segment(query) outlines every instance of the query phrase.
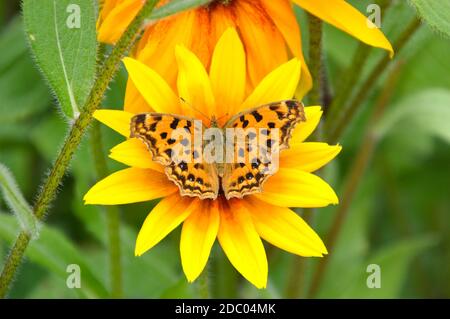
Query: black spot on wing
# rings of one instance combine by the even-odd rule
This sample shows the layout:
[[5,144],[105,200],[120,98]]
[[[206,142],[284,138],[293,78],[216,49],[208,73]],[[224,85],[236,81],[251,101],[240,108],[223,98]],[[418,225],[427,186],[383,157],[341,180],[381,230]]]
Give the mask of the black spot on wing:
[[259,114],[256,110],[252,112],[251,115],[255,118],[256,122],[260,122],[263,118],[264,117],[260,114]]
[[176,118],[175,117],[170,125],[171,128],[175,130],[176,129],[177,129],[179,123],[179,119]]

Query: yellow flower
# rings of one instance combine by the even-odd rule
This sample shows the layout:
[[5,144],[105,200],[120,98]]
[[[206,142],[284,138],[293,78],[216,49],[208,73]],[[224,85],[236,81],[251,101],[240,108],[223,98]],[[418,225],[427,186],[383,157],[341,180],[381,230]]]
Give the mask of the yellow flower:
[[[184,45],[197,55],[207,69],[210,67],[211,56],[218,39],[228,27],[234,27],[238,30],[246,51],[247,57],[248,90],[252,90],[269,72],[292,57],[296,57],[302,61],[302,74],[297,96],[302,97],[312,87],[312,80],[302,53],[301,34],[292,6],[292,2],[314,15],[370,45],[388,50],[393,53],[392,46],[379,29],[367,27],[367,18],[344,0],[217,0],[206,6],[184,12],[149,25],[133,56],[156,71],[175,89],[177,72],[174,49],[176,45]],[[143,0],[105,0],[98,24],[99,41],[109,43],[114,43],[142,6]],[[125,103],[125,111],[138,112],[145,108],[145,102],[131,82],[129,82]],[[168,1],[160,1],[161,5]]]
[[[91,188],[84,198],[86,204],[114,205],[146,201],[163,198],[147,217],[137,238],[135,253],[138,257],[153,247],[183,222],[180,246],[182,266],[188,280],[192,282],[199,276],[206,264],[216,237],[233,266],[249,281],[259,288],[266,287],[268,270],[267,259],[261,238],[289,252],[303,256],[322,256],[328,252],[316,233],[296,214],[288,207],[322,207],[339,202],[332,188],[324,181],[312,173],[333,159],[341,150],[341,146],[331,146],[325,143],[303,142],[319,124],[322,113],[320,106],[305,107],[307,121],[297,125],[290,142],[290,148],[280,153],[280,169],[264,183],[264,193],[246,196],[242,199],[226,200],[222,195],[216,200],[182,197],[176,185],[167,178],[161,165],[153,161],[150,153],[141,141],[133,138],[127,140],[112,149],[110,157],[131,167],[110,175]],[[177,46],[175,53],[179,71],[177,82],[177,92],[156,72],[137,60],[125,57],[124,62],[131,79],[147,103],[146,112],[172,113],[193,116],[191,105],[207,116],[226,117],[248,108],[292,98],[301,75],[301,61],[295,58],[283,64],[268,74],[250,94],[246,94],[246,73],[245,50],[235,29],[229,28],[223,35],[214,50],[209,74],[196,55],[184,46]],[[94,113],[97,119],[128,138],[130,134],[130,120],[135,114],[130,112],[114,110],[101,110]],[[186,103],[179,102],[182,96]]]

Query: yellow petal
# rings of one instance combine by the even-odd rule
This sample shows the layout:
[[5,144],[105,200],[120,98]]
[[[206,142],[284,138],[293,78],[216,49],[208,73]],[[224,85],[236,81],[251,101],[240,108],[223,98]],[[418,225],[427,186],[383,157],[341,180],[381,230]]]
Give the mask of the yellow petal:
[[218,207],[218,201],[204,200],[203,201],[199,200],[201,202],[185,221],[182,230],[180,244],[180,249],[182,265],[185,274],[189,282],[193,282],[202,272],[209,258],[210,252],[218,233],[220,217]]
[[290,145],[302,143],[305,139],[309,137],[311,133],[315,130],[320,122],[321,117],[323,113],[320,106],[311,106],[309,107],[305,107],[305,112],[306,122],[300,122],[296,127],[293,133],[292,137],[290,141]]
[[303,143],[292,145],[290,145],[290,149],[283,151],[280,155],[280,166],[284,168],[291,168],[301,170],[307,172],[313,172],[324,166],[339,154],[342,148],[340,145],[336,145],[332,146],[326,143],[318,143],[310,142],[308,143]]
[[254,195],[259,199],[276,206],[285,207],[323,207],[332,204],[338,204],[338,199],[333,189],[324,181],[318,176],[296,169],[280,168],[275,175],[270,177],[264,185],[264,189],[262,194]]
[[141,140],[134,138],[127,140],[111,149],[109,157],[117,161],[129,166],[140,168],[152,169],[160,173],[164,173],[164,169],[162,165],[153,161],[152,156],[150,152]]
[[135,114],[119,110],[98,110],[93,114],[94,118],[111,128],[122,135],[126,137],[130,137],[130,129],[131,119]]
[[136,241],[135,254],[136,256],[140,256],[160,242],[165,237],[186,219],[194,209],[195,209],[199,202],[189,197],[182,197],[178,194],[174,194],[163,199],[153,209],[147,217],[139,233]]
[[292,99],[296,90],[300,76],[301,64],[300,60],[295,58],[277,68],[265,77],[246,100],[241,107],[240,110],[245,110],[245,109],[262,105],[277,101]]
[[109,6],[105,7],[107,14],[101,14],[103,17],[103,19],[99,25],[98,32],[98,38],[100,42],[114,44],[120,37],[142,7],[144,3],[143,1],[129,0],[125,0],[115,5],[113,9]]
[[178,191],[177,185],[169,181],[165,174],[160,173],[150,169],[129,168],[114,173],[105,178],[93,186],[84,197],[85,204],[113,205],[133,203],[147,201],[163,197]]
[[124,105],[124,110],[128,112],[136,114],[154,112],[154,111],[146,101],[142,95],[138,90],[131,79],[129,78],[127,82],[126,87]]
[[182,46],[176,46],[176,56],[179,69],[177,86],[178,85],[179,96],[185,100],[187,105],[183,105],[183,108],[189,113],[198,118],[203,118],[204,120],[208,120],[202,114],[202,113],[211,118],[211,116],[215,114],[215,102],[208,74],[200,60],[189,50]]
[[382,48],[390,52],[392,58],[394,51],[389,41],[384,35],[368,18],[347,2],[343,0],[293,0],[293,2],[312,14],[349,34],[363,42],[372,46]]
[[300,28],[298,23],[290,0],[280,0],[276,1],[270,0],[261,0],[261,2],[276,26],[283,36],[291,52],[295,57],[299,58],[302,64],[300,82],[297,92],[298,92],[297,98],[300,100],[312,87],[312,78],[303,55]]
[[180,114],[179,99],[169,86],[159,74],[142,63],[132,58],[124,58],[123,60],[130,77],[137,89],[149,105],[155,112],[164,113]]
[[253,196],[249,196],[243,201],[251,215],[257,231],[262,238],[274,245],[289,252],[302,256],[309,257],[311,256],[320,257],[327,253],[325,246],[320,238],[308,224],[299,216],[290,209],[271,205],[257,199]]
[[216,116],[219,118],[226,114],[234,115],[244,99],[246,75],[246,65],[244,48],[235,29],[229,28],[222,36],[216,46],[213,55],[210,70],[210,74],[211,84],[217,104],[217,111]]
[[220,223],[218,237],[220,244],[231,263],[245,278],[258,288],[265,288],[267,283],[268,269],[267,260],[264,247],[258,234],[256,231],[249,213],[237,199],[232,201],[221,201],[220,206]]

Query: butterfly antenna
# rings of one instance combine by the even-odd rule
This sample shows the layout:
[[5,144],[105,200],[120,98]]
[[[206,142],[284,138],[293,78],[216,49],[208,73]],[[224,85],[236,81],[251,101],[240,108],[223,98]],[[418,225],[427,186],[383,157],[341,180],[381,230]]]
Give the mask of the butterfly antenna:
[[211,121],[210,117],[201,111],[197,109],[183,98],[181,96],[180,98],[181,102],[182,102],[191,108],[195,111],[197,112],[210,121]]

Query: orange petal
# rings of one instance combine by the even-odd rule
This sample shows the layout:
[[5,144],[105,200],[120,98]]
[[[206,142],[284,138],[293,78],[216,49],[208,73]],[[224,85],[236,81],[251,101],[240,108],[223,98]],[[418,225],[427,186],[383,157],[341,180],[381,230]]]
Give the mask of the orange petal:
[[220,217],[218,207],[218,201],[204,200],[199,200],[200,204],[196,206],[196,208],[184,222],[181,235],[180,245],[181,259],[184,272],[189,282],[193,282],[202,272],[209,258],[210,252],[218,233]]
[[139,233],[136,241],[135,254],[136,256],[140,256],[160,242],[165,237],[186,219],[198,205],[200,202],[189,197],[182,197],[178,194],[174,194],[165,198],[158,203],[147,217]]
[[111,158],[126,165],[139,168],[143,168],[152,169],[160,173],[164,173],[164,169],[162,165],[153,161],[152,156],[150,152],[141,140],[134,138],[127,140],[111,149],[111,152],[109,156]]
[[218,237],[220,244],[231,263],[244,277],[259,289],[265,288],[267,283],[268,269],[267,260],[263,244],[254,226],[249,213],[238,200],[228,201],[224,200],[220,202],[220,223]]
[[344,0],[293,0],[293,2],[312,14],[349,34],[363,42],[372,46],[382,48],[390,52],[392,58],[394,51],[389,41],[379,29],[364,15]]
[[151,169],[129,168],[114,173],[105,178],[93,186],[84,197],[85,204],[113,205],[133,203],[147,201],[163,197],[178,191],[177,185],[169,181],[165,174],[160,173]]
[[308,257],[312,256],[321,257],[327,253],[325,246],[320,238],[308,224],[299,216],[290,209],[271,205],[257,199],[253,196],[249,196],[243,202],[247,208],[251,215],[257,231],[262,238],[274,245],[289,252],[302,256]]
[[301,170],[307,172],[313,172],[319,169],[328,163],[338,155],[342,149],[342,147],[338,145],[332,146],[326,143],[316,143],[310,142],[308,143],[304,143],[293,145],[292,144],[290,149],[283,151],[280,155],[280,166],[284,168],[291,168]]
[[130,126],[132,118],[135,114],[119,110],[98,110],[93,114],[94,118],[111,128],[122,135],[126,137],[130,137]]
[[[193,27],[197,18],[196,10],[189,10],[156,22],[148,27],[138,44],[134,57],[158,73],[169,85],[176,92],[176,81],[178,70],[175,57],[175,46],[178,44],[190,47],[195,31]],[[135,113],[151,112],[150,108],[143,98],[138,92],[133,83],[130,80],[127,85],[127,89],[125,97],[125,110]]]
[[286,44],[280,32],[274,24],[271,18],[265,10],[261,3],[257,1],[235,1],[233,5],[235,6],[235,12],[237,24],[247,53],[247,62],[248,71],[251,87],[255,87],[269,72],[288,60]]
[[285,207],[322,207],[338,203],[338,199],[333,189],[324,181],[318,176],[296,169],[280,168],[275,175],[270,177],[264,185],[264,189],[262,194],[254,195],[259,199],[276,206]]
[[194,27],[196,20],[196,10],[189,10],[160,21],[150,26],[146,31],[142,39],[139,43],[139,47],[136,53],[136,58],[154,70],[164,78],[175,91],[176,89],[176,82],[178,70],[176,63],[175,52],[176,45],[183,45],[189,48],[193,38],[197,36]]
[[283,36],[291,52],[295,57],[299,58],[302,64],[300,81],[297,98],[300,99],[312,88],[312,78],[303,55],[300,28],[298,23],[290,0],[280,0],[276,1],[270,0],[261,0],[261,2],[276,26]]
[[121,2],[115,4],[113,9],[111,5],[105,6],[104,10],[107,10],[101,14],[103,18],[101,22],[98,27],[98,40],[101,42],[114,44],[121,36],[137,14],[142,7],[144,3],[143,1],[129,0],[125,0]]

